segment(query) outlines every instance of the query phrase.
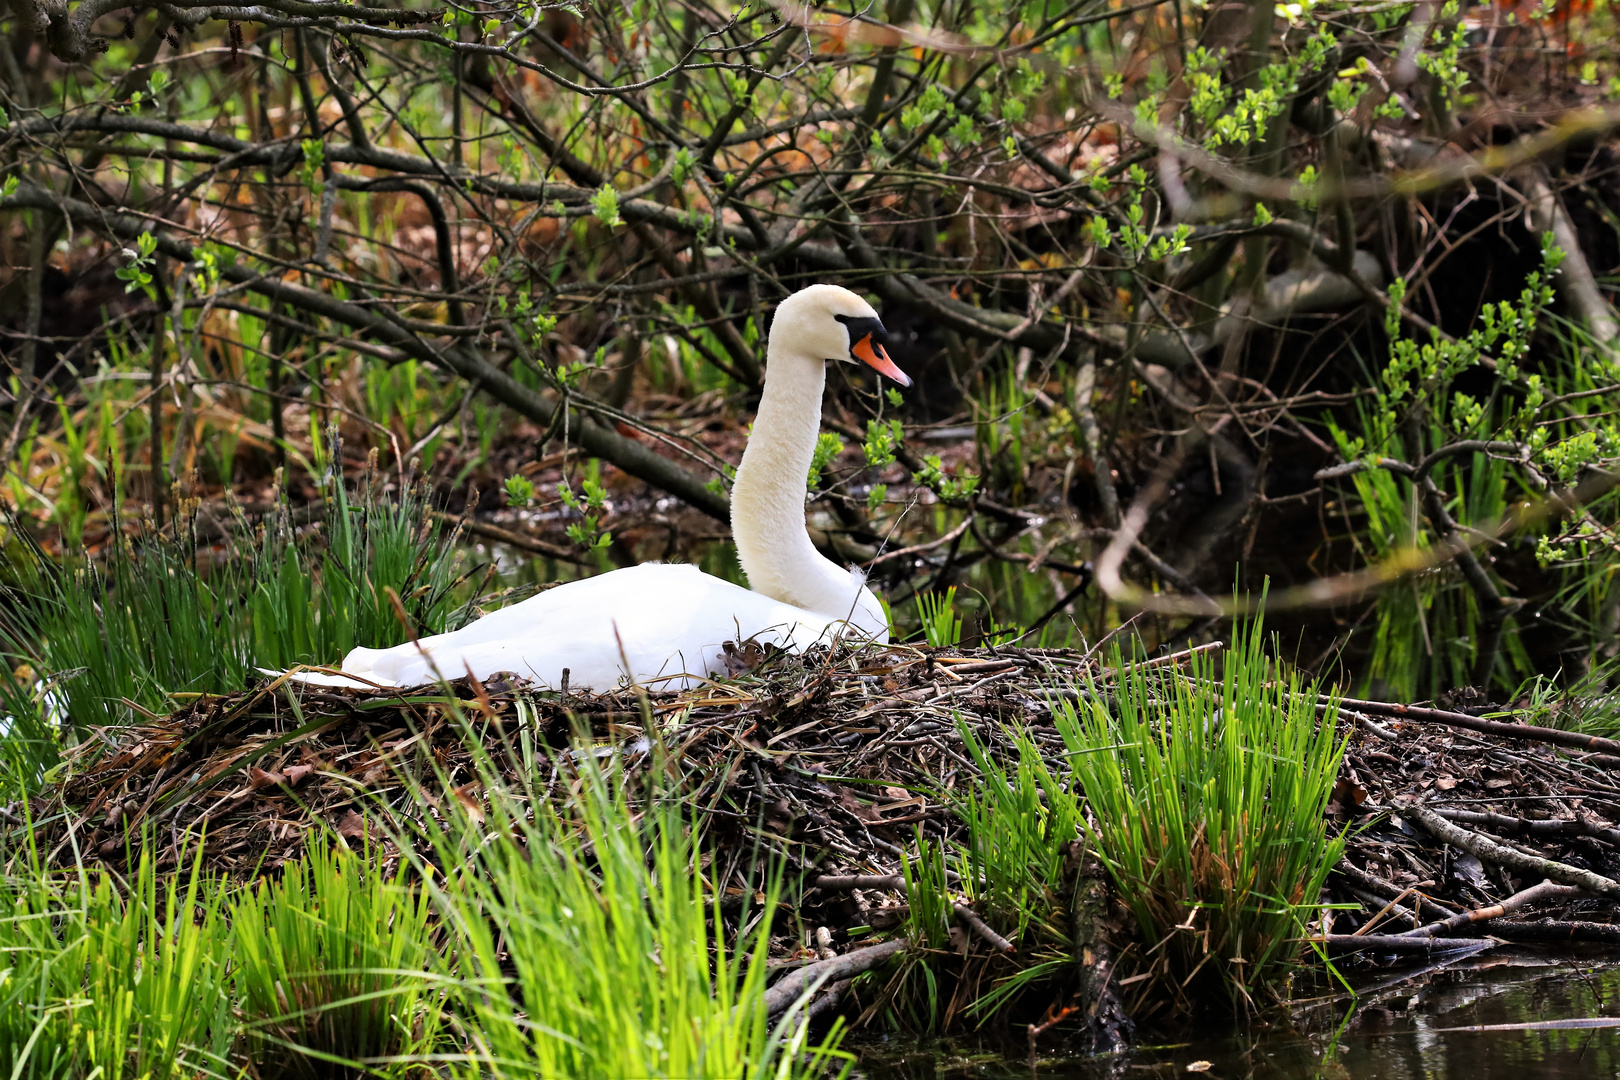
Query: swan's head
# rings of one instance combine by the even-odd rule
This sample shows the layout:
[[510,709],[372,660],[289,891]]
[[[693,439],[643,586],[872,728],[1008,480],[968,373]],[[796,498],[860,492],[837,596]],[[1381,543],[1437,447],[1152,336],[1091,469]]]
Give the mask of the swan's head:
[[802,354],[828,360],[844,360],[864,363],[903,386],[910,386],[911,380],[890,359],[882,345],[886,332],[875,310],[856,293],[835,285],[817,283],[795,293],[779,305],[772,323],[771,338]]

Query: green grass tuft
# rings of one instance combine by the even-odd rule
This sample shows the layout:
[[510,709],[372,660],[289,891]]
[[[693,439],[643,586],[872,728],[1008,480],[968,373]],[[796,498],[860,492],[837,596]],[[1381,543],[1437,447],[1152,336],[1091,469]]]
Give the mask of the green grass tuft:
[[1019,757],[1010,770],[990,757],[966,724],[958,724],[962,739],[983,776],[983,784],[970,792],[961,812],[968,827],[968,841],[961,854],[962,878],[975,904],[1016,944],[1032,924],[1038,924],[1044,938],[1062,937],[1064,930],[1052,922],[1066,901],[1059,893],[1072,864],[1073,847],[1080,837],[1081,809],[1075,788],[1054,776],[1028,735],[1016,735]]
[[17,1077],[126,1078],[233,1075],[227,1055],[233,1035],[218,882],[204,881],[198,869],[160,881],[149,854],[143,854],[131,879],[116,884],[111,875],[79,876],[58,887],[40,869],[0,884],[0,950],[7,966],[0,970],[0,1072]]
[[957,645],[962,640],[963,620],[956,610],[956,589],[953,585],[942,593],[919,594],[915,599],[917,614],[920,621],[923,635],[928,645],[938,647]]
[[1296,957],[1306,917],[1316,911],[1323,882],[1343,848],[1343,838],[1330,836],[1324,816],[1344,749],[1330,709],[1319,721],[1314,705],[1317,688],[1267,663],[1257,622],[1225,656],[1220,672],[1204,653],[1188,658],[1188,677],[1156,678],[1143,666],[1120,663],[1111,712],[1095,686],[1080,707],[1058,701],[1055,722],[1073,758],[1075,774],[1089,804],[1086,831],[1156,957],[1152,970],[1187,1003],[1219,986],[1239,1004],[1253,1004],[1253,994]]
[[425,1053],[435,1047],[442,1024],[435,984],[427,974],[440,965],[426,890],[410,890],[399,882],[386,880],[375,861],[337,848],[322,848],[285,868],[278,882],[264,881],[231,911],[231,942],[247,1051],[263,1079],[309,1080],[362,1075],[361,1062],[377,1063]]
[[[181,521],[180,540],[146,531],[137,546],[116,532],[100,564],[77,552],[57,563],[32,544],[19,564],[15,607],[0,613],[0,652],[48,677],[71,725],[79,729],[127,724],[141,714],[166,715],[173,707],[173,693],[235,693],[256,677],[258,668],[283,669],[299,663],[337,664],[353,646],[389,647],[407,637],[388,593],[397,595],[414,632],[426,635],[454,628],[463,615],[454,597],[459,561],[453,556],[453,540],[430,519],[425,491],[408,483],[402,496],[387,496],[369,471],[352,499],[339,482],[330,483],[317,530],[296,531],[285,505],[274,511],[257,541],[249,539],[244,521],[220,558],[204,557],[192,520]],[[13,715],[15,692],[0,684],[0,716]]]
[[457,1007],[469,1028],[473,1056],[457,1064],[458,1075],[486,1077],[790,1077],[818,1074],[836,1059],[832,1046],[811,1046],[801,1014],[770,1025],[761,1004],[771,913],[777,904],[774,886],[739,942],[731,949],[715,935],[721,912],[708,902],[693,844],[671,802],[657,801],[637,820],[619,783],[601,774],[588,754],[576,754],[578,798],[567,817],[548,800],[492,798],[487,824],[471,813],[459,815],[461,827],[435,837],[438,861],[450,869],[438,897],[456,964]]

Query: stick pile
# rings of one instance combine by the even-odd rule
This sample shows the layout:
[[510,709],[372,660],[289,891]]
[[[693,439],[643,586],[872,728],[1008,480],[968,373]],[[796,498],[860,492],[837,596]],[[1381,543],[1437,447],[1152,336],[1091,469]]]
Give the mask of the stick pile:
[[1485,719],[1470,714],[1344,699],[1340,704],[1361,729],[1347,755],[1330,813],[1357,830],[1330,881],[1331,898],[1347,908],[1325,914],[1331,928],[1319,937],[1331,952],[1415,953],[1482,948],[1506,942],[1620,942],[1617,907],[1620,896],[1620,784],[1615,783],[1620,742],[1577,733]]
[[[51,860],[122,868],[145,836],[163,867],[188,866],[200,840],[207,869],[238,879],[272,872],[322,838],[379,845],[386,857],[424,816],[460,810],[482,820],[491,763],[500,783],[526,781],[537,795],[565,795],[574,755],[591,746],[608,772],[665,769],[715,854],[707,872],[727,913],[741,912],[762,893],[773,853],[784,870],[791,917],[773,951],[785,976],[770,990],[779,1006],[823,978],[817,1012],[840,1008],[852,978],[913,946],[873,939],[902,925],[908,902],[901,868],[921,837],[945,845],[962,838],[953,802],[981,779],[963,745],[959,723],[996,757],[1014,757],[1011,730],[1022,726],[1062,776],[1064,746],[1050,719],[1054,701],[1085,699],[1108,676],[1075,650],[871,648],[797,657],[749,648],[732,653],[733,679],[683,693],[531,694],[500,680],[375,693],[322,690],[271,679],[243,694],[195,699],[171,717],[81,742],[59,787],[27,808]],[[1505,942],[1620,942],[1620,786],[1612,778],[1620,743],[1457,712],[1343,700],[1351,741],[1328,815],[1351,835],[1310,936],[1332,953],[1378,955],[1473,951]],[[1116,909],[1097,912],[1093,979],[1101,1003],[1090,1015],[1112,1018],[1095,1042],[1115,1042],[1126,1021],[1114,988],[1134,982],[1130,970],[1102,971],[1131,927]],[[1002,976],[1032,962],[1027,942],[1011,941],[954,897],[959,954]],[[1177,678],[1175,656],[1148,662]],[[0,820],[21,829],[21,807]]]

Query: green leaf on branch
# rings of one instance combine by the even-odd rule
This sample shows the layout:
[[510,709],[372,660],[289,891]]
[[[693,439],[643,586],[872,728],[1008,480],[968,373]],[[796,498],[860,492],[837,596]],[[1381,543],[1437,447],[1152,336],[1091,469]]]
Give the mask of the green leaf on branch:
[[864,448],[867,466],[876,468],[888,465],[896,459],[896,448],[901,442],[903,431],[900,421],[892,419],[886,423],[876,419],[870,419],[867,424],[867,437]]
[[977,489],[981,477],[969,474],[953,476],[945,472],[940,455],[928,455],[923,462],[923,468],[913,475],[913,482],[929,488],[943,501],[949,503],[957,503],[967,500]]
[[611,184],[605,184],[591,196],[592,213],[600,222],[609,228],[615,227],[622,223],[619,210],[618,194]]
[[830,461],[844,450],[845,444],[837,435],[830,433],[823,433],[818,437],[807,479],[808,487],[813,490],[820,487],[822,473]]
[[532,504],[535,493],[535,488],[531,480],[519,474],[514,474],[505,480],[504,485],[506,500],[508,506],[520,508],[528,507]]
[[152,284],[154,279],[151,271],[155,263],[156,239],[152,233],[141,233],[137,239],[135,249],[125,248],[123,253],[129,264],[115,270],[116,277],[126,283],[126,294],[141,289],[150,298],[156,300],[156,292]]

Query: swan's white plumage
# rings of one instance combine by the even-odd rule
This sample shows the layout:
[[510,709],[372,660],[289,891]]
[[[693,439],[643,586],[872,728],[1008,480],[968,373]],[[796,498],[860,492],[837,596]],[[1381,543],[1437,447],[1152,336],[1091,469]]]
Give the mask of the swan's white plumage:
[[544,687],[558,688],[566,668],[570,687],[607,691],[629,678],[652,689],[683,689],[723,671],[723,643],[753,640],[797,651],[847,635],[888,642],[886,615],[859,572],[838,567],[815,551],[803,523],[806,479],[818,434],[826,358],[850,356],[852,341],[837,316],[875,320],[875,312],[853,292],[822,284],[801,291],[779,305],[770,333],[764,395],[733,491],[733,529],[742,566],[753,588],[748,590],[685,565],[645,564],[558,586],[520,603],[498,610],[459,630],[386,649],[355,648],[343,661],[343,676],[306,672],[293,676],[309,684],[344,686],[411,686],[472,674],[482,680],[506,671]]
[[[409,686],[472,674],[483,680],[505,671],[542,686],[559,687],[566,667],[571,687],[607,689],[623,680],[626,659],[638,682],[650,689],[683,689],[704,678],[724,674],[722,643],[750,638],[797,651],[850,629],[837,620],[820,617],[706,574],[689,565],[645,564],[558,586],[518,604],[494,612],[456,632],[420,639],[419,643],[381,650],[355,649],[344,660],[343,671],[382,685]],[[350,678],[310,674],[306,679],[332,685],[365,685]]]

